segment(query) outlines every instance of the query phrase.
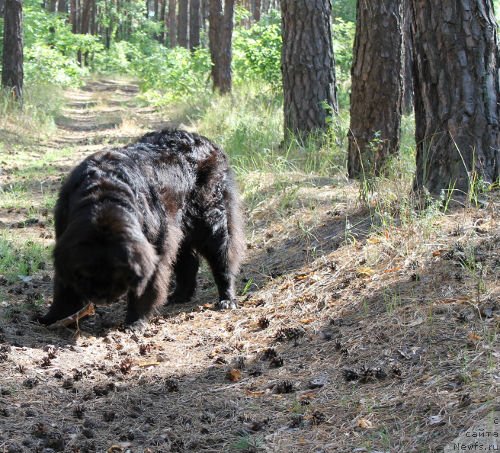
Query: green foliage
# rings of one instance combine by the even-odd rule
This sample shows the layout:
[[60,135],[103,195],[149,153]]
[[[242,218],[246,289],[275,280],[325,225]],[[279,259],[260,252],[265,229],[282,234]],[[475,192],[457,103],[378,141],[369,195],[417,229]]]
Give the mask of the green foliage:
[[353,56],[353,47],[355,32],[355,23],[338,18],[334,22],[332,27],[333,37],[333,47],[335,56],[336,72],[337,82],[344,88],[350,85],[350,74]]
[[209,91],[209,76],[211,64],[208,50],[201,48],[193,52],[180,47],[169,49],[158,45],[154,51],[147,55],[137,52],[131,63],[132,72],[141,79],[143,89],[151,91],[145,95],[149,100],[158,105],[166,104],[202,94]]
[[55,49],[49,47],[41,44],[36,44],[25,50],[25,76],[28,83],[46,83],[50,82],[60,86],[70,86],[80,84],[84,76],[88,75],[88,70],[82,68],[73,60],[66,57]]
[[333,15],[334,19],[340,19],[354,23],[356,19],[356,0],[333,0]]
[[282,44],[280,18],[278,11],[272,11],[270,15],[266,16],[259,22],[255,24],[248,29],[241,27],[237,27],[234,32],[233,43],[233,66],[235,73],[235,81],[245,83],[250,79],[261,79],[275,87],[281,86],[281,72],[280,68]]

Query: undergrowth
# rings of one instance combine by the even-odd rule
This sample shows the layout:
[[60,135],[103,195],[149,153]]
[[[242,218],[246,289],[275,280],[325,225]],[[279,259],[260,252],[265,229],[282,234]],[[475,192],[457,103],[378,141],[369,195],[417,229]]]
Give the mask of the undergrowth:
[[19,279],[29,280],[29,277],[40,270],[45,269],[46,264],[49,260],[49,247],[43,245],[34,241],[18,242],[9,237],[2,235],[0,238],[0,273],[7,281],[11,283]]

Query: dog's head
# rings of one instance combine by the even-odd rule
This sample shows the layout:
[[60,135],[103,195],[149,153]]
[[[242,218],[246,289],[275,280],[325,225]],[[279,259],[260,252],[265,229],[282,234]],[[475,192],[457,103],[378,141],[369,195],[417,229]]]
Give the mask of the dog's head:
[[85,300],[100,302],[112,302],[129,291],[133,291],[137,296],[141,296],[157,265],[158,257],[153,247],[146,239],[137,225],[121,211],[111,210],[91,216],[85,215],[74,218],[57,242],[54,251],[54,264],[58,276],[64,284],[70,286]]

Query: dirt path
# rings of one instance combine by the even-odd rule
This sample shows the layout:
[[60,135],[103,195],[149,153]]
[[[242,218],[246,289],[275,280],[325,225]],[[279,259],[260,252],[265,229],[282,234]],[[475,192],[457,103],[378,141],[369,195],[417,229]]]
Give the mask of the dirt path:
[[[48,330],[32,320],[51,303],[51,265],[47,255],[33,272],[0,281],[0,451],[13,452],[307,452],[438,452],[460,432],[498,406],[498,322],[500,231],[495,207],[428,219],[424,217],[388,225],[377,220],[381,214],[359,206],[356,189],[337,180],[298,174],[286,175],[286,181],[264,174],[248,176],[241,184],[255,188],[247,198],[248,257],[238,284],[240,309],[221,312],[212,309],[217,292],[205,268],[201,273],[196,300],[185,306],[163,307],[141,335],[123,332],[124,303],[99,308],[96,315],[81,322],[77,329]],[[0,208],[4,229],[18,238],[50,245],[52,228],[50,209],[62,176],[84,155],[107,146],[119,145],[168,122],[150,108],[140,106],[137,87],[129,82],[103,79],[91,83],[84,89],[67,92],[68,104],[58,121],[58,134],[49,142],[15,153],[21,164],[8,164],[1,175],[3,187],[23,182],[26,198],[15,199],[4,190],[3,205],[17,201],[17,208]],[[33,253],[20,248],[15,257],[31,266]]]

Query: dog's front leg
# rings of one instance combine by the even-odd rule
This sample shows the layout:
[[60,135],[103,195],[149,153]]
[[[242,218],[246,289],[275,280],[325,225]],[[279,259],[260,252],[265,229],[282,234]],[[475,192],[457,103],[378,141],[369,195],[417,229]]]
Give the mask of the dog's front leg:
[[125,324],[130,327],[142,327],[147,320],[153,309],[153,308],[166,302],[167,298],[171,272],[171,266],[168,262],[160,261],[154,273],[147,284],[145,289],[140,295],[135,291],[129,291],[128,296],[127,313],[126,315]]
[[54,293],[53,302],[47,314],[38,318],[38,321],[43,324],[48,325],[72,315],[82,309],[85,305],[83,300],[74,289],[63,284],[56,274],[54,278]]

